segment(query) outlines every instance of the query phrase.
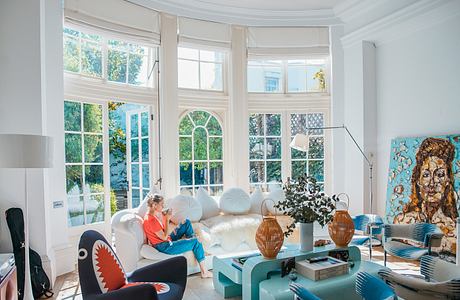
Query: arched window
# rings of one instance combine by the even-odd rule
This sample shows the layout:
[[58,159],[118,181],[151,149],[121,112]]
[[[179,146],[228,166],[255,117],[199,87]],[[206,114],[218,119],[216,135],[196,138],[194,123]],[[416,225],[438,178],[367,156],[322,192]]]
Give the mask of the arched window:
[[205,111],[191,111],[182,117],[179,126],[179,152],[180,186],[181,192],[188,189],[193,195],[197,188],[201,186],[206,189],[212,195],[219,195],[223,189],[223,147],[222,128],[216,117]]

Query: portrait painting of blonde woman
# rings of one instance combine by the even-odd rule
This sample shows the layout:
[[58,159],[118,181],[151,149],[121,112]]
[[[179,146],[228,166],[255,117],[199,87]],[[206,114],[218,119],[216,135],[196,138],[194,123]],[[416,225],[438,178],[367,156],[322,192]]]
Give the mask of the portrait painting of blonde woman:
[[388,223],[405,224],[423,222],[435,224],[443,231],[444,235],[440,251],[446,254],[455,254],[456,248],[456,220],[459,216],[458,209],[458,196],[460,192],[460,135],[451,136],[416,138],[400,138],[392,140],[388,184],[386,215]]

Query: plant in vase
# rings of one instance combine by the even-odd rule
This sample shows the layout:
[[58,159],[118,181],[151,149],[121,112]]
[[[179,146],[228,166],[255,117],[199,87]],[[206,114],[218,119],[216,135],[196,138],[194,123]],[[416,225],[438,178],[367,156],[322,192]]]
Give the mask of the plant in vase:
[[324,193],[321,189],[315,178],[304,175],[295,180],[291,180],[288,178],[287,182],[282,186],[285,194],[285,199],[278,202],[275,207],[284,213],[283,214],[291,217],[293,221],[284,233],[287,238],[292,232],[298,223],[300,227],[300,251],[311,251],[313,248],[313,224],[316,220],[322,227],[332,220],[335,207],[335,201]]

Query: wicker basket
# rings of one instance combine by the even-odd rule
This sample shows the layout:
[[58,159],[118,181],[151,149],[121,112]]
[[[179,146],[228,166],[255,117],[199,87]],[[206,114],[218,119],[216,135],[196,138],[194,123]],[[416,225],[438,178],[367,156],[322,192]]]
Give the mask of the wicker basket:
[[267,199],[262,202],[261,209],[261,213],[263,217],[262,223],[259,226],[256,233],[256,238],[255,236],[257,246],[261,253],[265,258],[272,259],[276,258],[283,244],[284,239],[284,235],[282,229],[277,221],[276,217],[268,213],[268,215],[263,215],[262,209],[266,200],[274,201],[270,199]]

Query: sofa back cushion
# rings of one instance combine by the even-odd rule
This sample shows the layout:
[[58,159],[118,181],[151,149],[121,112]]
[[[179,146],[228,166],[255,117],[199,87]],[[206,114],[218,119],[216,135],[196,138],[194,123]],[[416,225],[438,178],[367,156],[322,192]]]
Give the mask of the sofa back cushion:
[[188,218],[191,222],[196,222],[200,220],[203,212],[201,204],[192,196],[181,195],[177,195],[176,197],[167,201],[166,206],[167,207],[172,209],[172,214],[171,221],[178,224]]
[[212,217],[217,216],[220,214],[220,210],[217,202],[213,197],[209,196],[208,192],[204,189],[201,186],[196,193],[196,197],[197,201],[201,204],[202,208],[202,219],[207,219]]
[[239,188],[230,188],[221,195],[220,202],[220,207],[223,212],[227,214],[247,214],[251,206],[249,195],[243,190]]
[[251,206],[249,212],[250,213],[255,214],[259,214],[259,216],[262,212],[264,215],[267,214],[267,206],[265,202],[263,209],[262,204],[264,200],[264,196],[262,191],[260,187],[256,187],[254,191],[250,196],[250,200]]

